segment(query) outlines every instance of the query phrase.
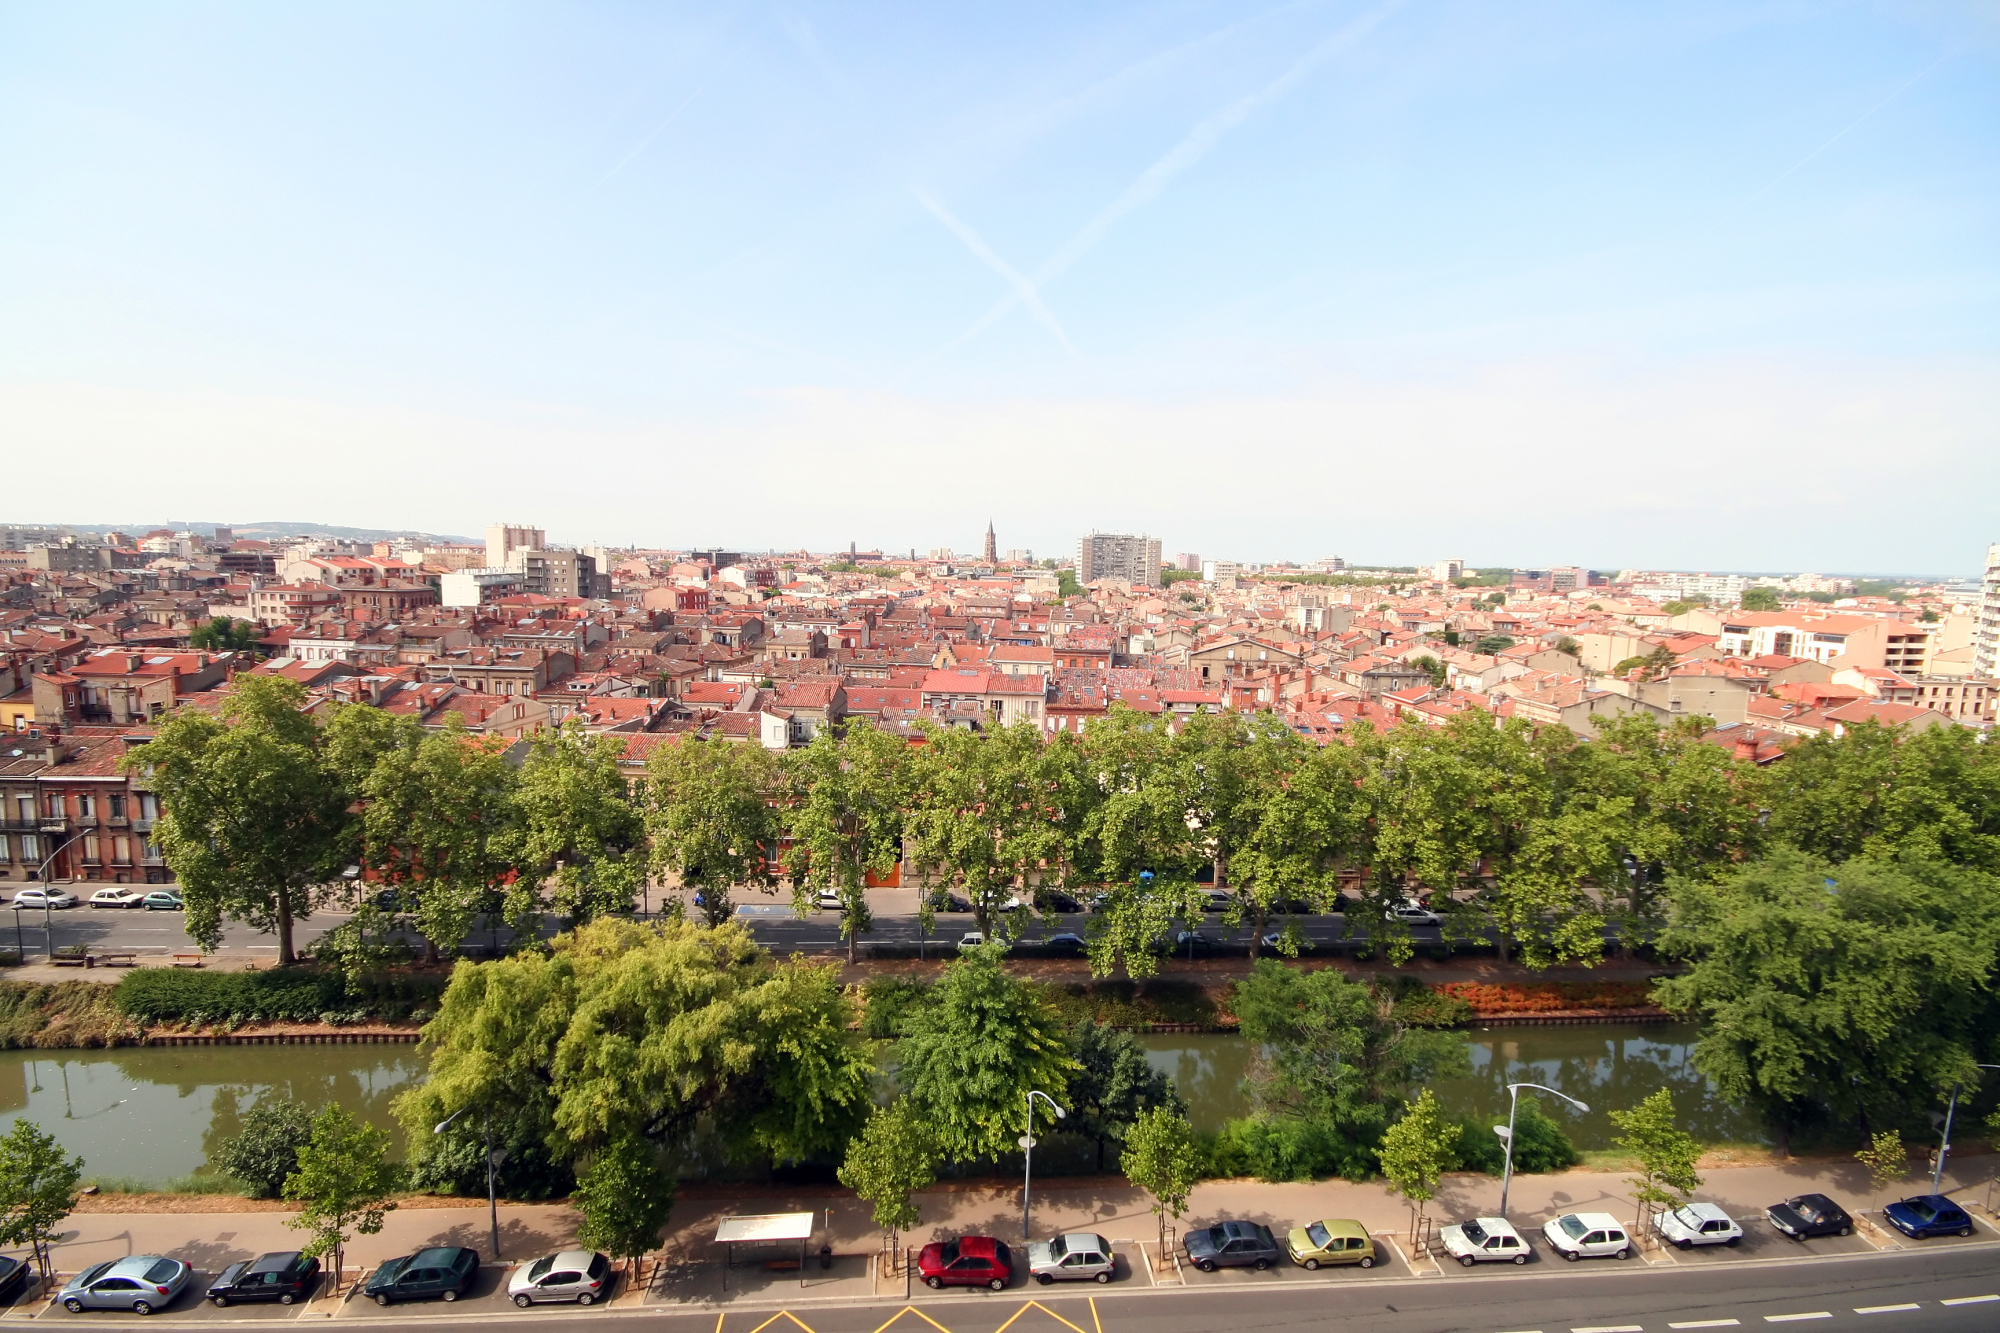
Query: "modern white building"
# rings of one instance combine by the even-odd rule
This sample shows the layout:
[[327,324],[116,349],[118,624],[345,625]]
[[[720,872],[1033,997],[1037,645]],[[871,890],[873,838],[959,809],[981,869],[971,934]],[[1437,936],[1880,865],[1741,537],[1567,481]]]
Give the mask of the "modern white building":
[[475,608],[495,599],[525,591],[525,575],[522,571],[502,568],[473,568],[441,574],[440,580],[440,603],[446,608]]
[[1993,679],[2000,668],[2000,543],[1987,547],[1977,622],[1974,632],[1974,676],[1984,679]]
[[1076,577],[1080,583],[1087,584],[1099,579],[1119,579],[1135,585],[1160,587],[1161,541],[1143,534],[1112,534],[1094,532],[1077,540]]

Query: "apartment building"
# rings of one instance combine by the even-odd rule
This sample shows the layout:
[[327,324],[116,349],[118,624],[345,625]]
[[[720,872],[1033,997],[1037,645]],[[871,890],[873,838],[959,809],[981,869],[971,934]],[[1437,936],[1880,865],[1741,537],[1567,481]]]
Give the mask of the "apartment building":
[[1744,657],[1775,655],[1804,658],[1839,667],[1874,667],[1914,676],[1926,673],[1935,635],[1928,626],[1893,619],[1815,611],[1748,613],[1738,611],[1723,614],[1717,646],[1726,655]]
[[1099,579],[1120,579],[1135,585],[1160,587],[1161,540],[1141,534],[1111,534],[1094,532],[1077,540],[1076,575],[1080,583],[1087,584]]
[[2000,673],[2000,542],[1987,547],[1982,584],[1982,592],[1974,638],[1974,654],[1973,675],[1990,680]]

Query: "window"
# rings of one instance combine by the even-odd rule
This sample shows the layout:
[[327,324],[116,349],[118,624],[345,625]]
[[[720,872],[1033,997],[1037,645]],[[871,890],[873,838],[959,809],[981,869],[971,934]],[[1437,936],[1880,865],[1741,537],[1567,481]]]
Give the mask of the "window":
[[96,820],[96,801],[93,795],[87,793],[79,795],[77,799],[79,817],[87,821]]

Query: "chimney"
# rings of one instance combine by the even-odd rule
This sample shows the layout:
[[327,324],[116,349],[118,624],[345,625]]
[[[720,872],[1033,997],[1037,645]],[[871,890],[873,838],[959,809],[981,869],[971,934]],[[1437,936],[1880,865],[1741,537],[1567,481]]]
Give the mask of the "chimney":
[[1755,763],[1758,746],[1754,736],[1740,736],[1734,741],[1735,756],[1738,760]]

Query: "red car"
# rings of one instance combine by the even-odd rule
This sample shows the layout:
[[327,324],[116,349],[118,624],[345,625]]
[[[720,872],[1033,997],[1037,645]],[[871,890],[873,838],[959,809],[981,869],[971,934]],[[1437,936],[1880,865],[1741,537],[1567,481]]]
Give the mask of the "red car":
[[919,1255],[919,1271],[925,1283],[935,1290],[949,1285],[986,1286],[995,1291],[1003,1290],[1011,1281],[1012,1263],[1009,1248],[1005,1243],[987,1236],[966,1236],[954,1241],[927,1244]]

